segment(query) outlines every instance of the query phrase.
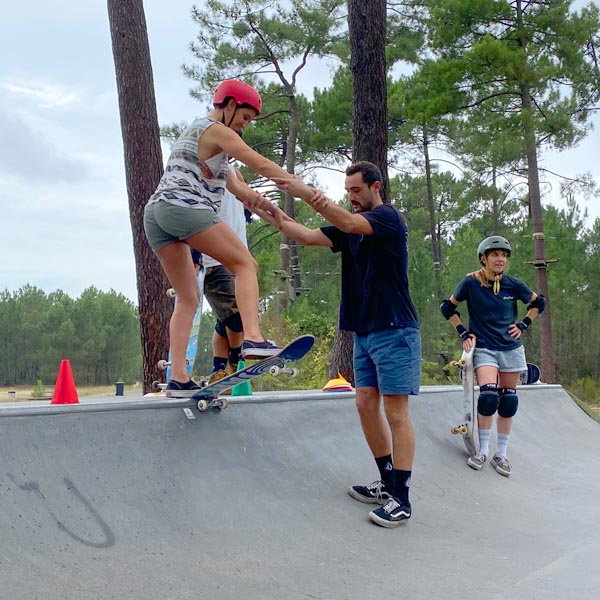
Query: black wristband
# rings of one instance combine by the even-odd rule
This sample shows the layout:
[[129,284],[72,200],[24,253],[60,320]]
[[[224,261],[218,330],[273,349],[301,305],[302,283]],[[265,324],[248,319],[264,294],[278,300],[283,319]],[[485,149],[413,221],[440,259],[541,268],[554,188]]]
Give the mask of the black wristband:
[[528,329],[532,322],[531,318],[527,316],[525,316],[522,321],[521,321],[515,325],[522,331],[526,331],[524,330]]
[[459,336],[463,341],[467,339],[469,337],[469,333],[465,327],[461,324],[459,324],[456,328],[456,330]]

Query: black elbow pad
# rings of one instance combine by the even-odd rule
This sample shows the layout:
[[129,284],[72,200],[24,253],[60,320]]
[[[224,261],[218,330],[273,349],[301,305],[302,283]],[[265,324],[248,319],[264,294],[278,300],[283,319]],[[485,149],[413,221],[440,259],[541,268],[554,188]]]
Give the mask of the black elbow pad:
[[451,316],[455,314],[459,316],[461,315],[456,310],[456,305],[447,299],[440,304],[440,310],[445,319],[448,320]]
[[528,309],[538,309],[539,313],[539,314],[543,313],[545,308],[546,302],[546,298],[541,294],[537,296],[535,300],[531,302],[528,306]]

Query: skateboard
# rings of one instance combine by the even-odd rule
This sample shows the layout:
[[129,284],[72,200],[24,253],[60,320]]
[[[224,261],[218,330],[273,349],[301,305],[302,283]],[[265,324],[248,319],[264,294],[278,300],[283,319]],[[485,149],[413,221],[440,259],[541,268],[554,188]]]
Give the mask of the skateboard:
[[[192,376],[195,359],[197,353],[199,329],[202,313],[204,281],[205,271],[204,266],[200,266],[197,277],[198,284],[200,292],[200,299],[197,310],[194,315],[186,352],[186,370],[190,377]],[[162,360],[158,361],[158,367],[162,370],[166,370],[166,381],[168,382],[171,377],[171,351],[170,348],[167,360]],[[175,304],[177,301],[175,291],[170,287],[166,293],[168,297],[175,298]],[[153,387],[157,390],[161,388],[160,382],[154,382]]]
[[167,397],[178,398],[189,398],[195,401],[199,411],[203,412],[210,408],[222,409],[227,407],[227,399],[218,397],[221,393],[239,384],[253,379],[266,373],[276,376],[281,375],[295,376],[298,369],[288,368],[288,364],[305,356],[313,346],[315,339],[312,335],[304,335],[295,339],[273,356],[261,360],[198,390],[183,391],[171,390],[166,391]]
[[473,346],[469,352],[463,351],[460,361],[454,361],[451,364],[459,369],[463,387],[464,411],[464,422],[451,428],[451,433],[461,435],[469,456],[473,456],[477,454],[477,449],[474,435],[475,431],[476,405],[475,407],[475,378],[473,364],[473,356],[475,348],[475,342],[473,339]]
[[529,385],[534,384],[539,382],[540,378],[540,370],[538,366],[531,363],[527,363],[527,370],[520,373],[520,383],[523,385]]

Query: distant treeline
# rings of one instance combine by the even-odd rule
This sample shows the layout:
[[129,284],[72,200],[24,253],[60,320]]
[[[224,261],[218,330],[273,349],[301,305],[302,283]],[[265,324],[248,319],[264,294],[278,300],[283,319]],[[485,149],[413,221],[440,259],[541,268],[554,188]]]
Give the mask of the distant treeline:
[[40,380],[48,386],[54,383],[61,359],[70,359],[77,385],[110,384],[118,380],[133,382],[141,377],[141,355],[138,316],[136,306],[123,295],[114,291],[102,292],[93,287],[86,289],[79,298],[73,299],[63,292],[58,291],[47,294],[37,287],[27,285],[14,292],[5,291],[0,293],[0,385],[5,386],[22,384],[33,385]]
[[[16,291],[0,293],[0,385],[34,384],[41,379],[45,385],[53,385],[61,359],[70,358],[77,384],[111,384],[118,380],[132,382],[141,378],[142,366],[138,313],[135,305],[124,296],[113,291],[106,293],[90,287],[74,300],[61,291],[49,293],[28,285]],[[597,389],[600,376],[600,218],[589,224],[575,202],[563,210],[550,206],[543,210],[548,258],[560,259],[548,267],[549,300],[552,310],[552,326],[558,382],[567,385],[582,384]],[[302,290],[290,290],[290,280],[280,276],[279,237],[258,221],[248,227],[249,244],[258,263],[261,294],[261,327],[267,336],[281,343],[303,333],[316,334],[317,342],[296,380],[264,378],[257,386],[322,387],[327,381],[326,373],[332,350],[333,331],[339,313],[340,271],[339,256],[320,248],[298,247],[299,270],[302,276]],[[405,214],[409,227],[410,263],[409,267],[410,291],[420,320],[423,342],[423,384],[446,383],[453,372],[447,364],[460,353],[460,343],[455,332],[439,313],[441,297],[448,297],[465,274],[478,268],[476,250],[481,239],[494,231],[488,215],[475,216],[460,214],[441,239],[440,294],[436,288],[435,270],[432,261],[432,239],[427,234],[427,220],[421,207],[408,201],[412,197],[421,198],[407,185],[399,190],[394,182],[391,201]],[[499,233],[507,237],[513,248],[509,271],[536,289],[535,270],[532,266],[532,233],[526,215],[518,213],[504,216]],[[207,375],[212,368],[211,341],[214,319],[210,312],[202,317],[195,370],[196,376]],[[540,327],[538,321],[523,335],[528,361],[540,364]],[[297,219],[312,227],[322,224],[307,206],[299,205]],[[277,301],[283,294],[295,296],[295,301],[282,313]],[[461,304],[462,318],[468,323],[467,307]],[[519,317],[524,317],[527,307],[519,303]]]

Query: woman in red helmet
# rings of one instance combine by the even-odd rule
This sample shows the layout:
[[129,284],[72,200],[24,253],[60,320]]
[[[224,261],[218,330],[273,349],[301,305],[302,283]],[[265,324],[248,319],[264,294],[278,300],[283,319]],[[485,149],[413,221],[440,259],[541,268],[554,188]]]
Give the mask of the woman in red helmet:
[[197,389],[197,385],[185,372],[185,355],[194,313],[199,301],[199,290],[189,247],[213,257],[234,274],[236,300],[244,328],[243,359],[264,358],[277,352],[279,348],[264,339],[259,328],[258,315],[259,292],[257,278],[257,263],[232,229],[216,216],[226,187],[250,210],[264,211],[275,217],[282,212],[262,195],[231,175],[228,166],[229,158],[234,157],[265,177],[290,178],[289,174],[276,164],[251,149],[241,138],[242,130],[260,114],[262,105],[259,93],[249,85],[237,80],[227,80],[218,85],[213,98],[213,110],[205,117],[196,119],[181,135],[174,145],[163,176],[145,208],[144,224],[147,237],[177,295],[177,302],[170,322],[171,376],[167,389],[176,390]]

